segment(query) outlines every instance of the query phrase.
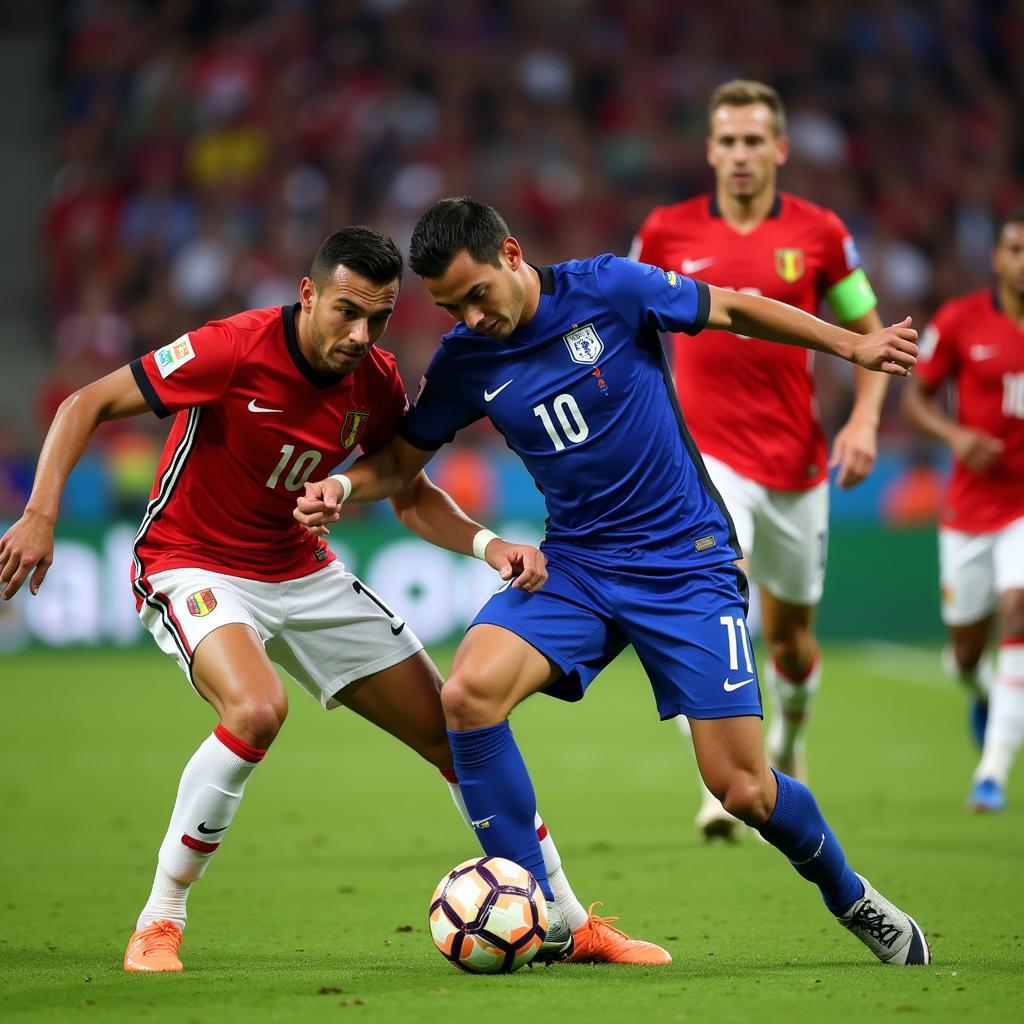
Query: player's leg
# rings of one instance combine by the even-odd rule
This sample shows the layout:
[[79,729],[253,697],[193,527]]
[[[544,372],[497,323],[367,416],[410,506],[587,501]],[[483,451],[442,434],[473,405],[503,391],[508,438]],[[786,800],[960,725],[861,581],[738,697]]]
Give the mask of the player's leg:
[[999,597],[996,580],[996,534],[972,534],[941,528],[939,532],[939,561],[943,620],[948,630],[950,641],[942,659],[964,686],[968,699],[968,724],[972,737],[979,746],[983,743],[988,713],[988,692],[992,683],[988,647],[994,631]]
[[758,546],[752,561],[752,574],[760,586],[762,631],[766,654],[762,678],[772,705],[767,744],[769,762],[785,773],[805,780],[804,739],[822,672],[821,653],[813,629],[816,608],[823,592],[827,545],[828,511],[828,484],[824,483],[803,492],[769,490],[758,520]]
[[829,910],[883,962],[898,964],[925,964],[931,959],[923,932],[911,917],[880,895],[867,881],[852,870],[840,845],[806,785],[769,767],[763,746],[761,720],[755,716],[690,720],[699,767],[710,789],[719,796],[727,810],[757,830],[766,841],[781,851],[800,875],[817,886]]
[[976,811],[999,811],[1005,804],[1004,793],[1009,772],[1024,740],[1024,520],[1019,520],[1000,532],[994,546],[994,568],[999,597],[1000,636],[996,662],[996,677],[991,693],[988,724],[981,761],[975,773],[970,803]]
[[257,624],[259,601],[216,574],[182,570],[157,575],[152,602],[143,610],[142,618],[164,650],[174,654],[200,694],[213,706],[219,718],[217,727],[192,756],[182,774],[167,831],[160,847],[154,882],[125,955],[126,971],[181,971],[177,950],[187,917],[186,902],[191,885],[203,874],[209,861],[222,843],[240,802],[246,782],[276,736],[288,711],[283,686],[265,654]]

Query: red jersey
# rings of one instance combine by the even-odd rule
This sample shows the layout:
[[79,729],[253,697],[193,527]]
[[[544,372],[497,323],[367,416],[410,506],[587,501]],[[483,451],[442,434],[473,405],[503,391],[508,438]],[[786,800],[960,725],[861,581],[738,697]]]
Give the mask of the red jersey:
[[374,347],[354,371],[342,377],[317,372],[300,352],[295,325],[298,304],[246,312],[209,324],[130,364],[141,392],[159,417],[177,413],[161,458],[149,505],[134,544],[133,581],[138,600],[152,593],[144,577],[171,568],[197,567],[270,583],[302,577],[328,564],[334,557],[322,538],[315,537],[293,519],[293,506],[307,479],[324,477],[358,446],[369,452],[385,443],[394,433],[408,403],[393,354]]
[[[812,373],[813,351],[739,336],[714,329],[693,337],[675,336],[673,370],[685,419],[700,450],[728,464],[740,474],[773,489],[806,490],[826,478],[828,450],[818,414]],[[769,216],[751,232],[741,235],[722,218],[714,195],[705,195],[668,207],[655,208],[640,228],[631,253],[633,258],[725,288],[766,296],[816,314],[826,293],[856,271],[860,263],[851,235],[837,215],[804,199],[780,193]],[[863,279],[862,297],[847,320],[857,318],[875,307],[874,296]]]
[[934,390],[947,378],[957,387],[957,421],[1003,440],[1005,447],[997,462],[985,473],[974,472],[956,460],[945,498],[941,519],[942,525],[969,533],[991,532],[1024,515],[1024,331],[1000,309],[995,292],[984,290],[950,300],[942,305],[923,334],[915,372],[926,388]]

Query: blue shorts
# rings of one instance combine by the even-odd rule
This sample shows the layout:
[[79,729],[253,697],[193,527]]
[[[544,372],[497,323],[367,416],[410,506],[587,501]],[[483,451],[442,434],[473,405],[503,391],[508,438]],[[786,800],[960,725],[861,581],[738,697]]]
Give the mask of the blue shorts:
[[741,571],[728,561],[695,561],[692,546],[689,551],[596,551],[545,543],[549,577],[543,589],[533,595],[507,586],[491,597],[471,624],[494,624],[515,633],[559,667],[564,674],[543,692],[567,701],[579,701],[596,675],[628,645],[632,644],[651,683],[661,719],[681,715],[706,719],[763,714],[756,669],[746,625],[746,581]]

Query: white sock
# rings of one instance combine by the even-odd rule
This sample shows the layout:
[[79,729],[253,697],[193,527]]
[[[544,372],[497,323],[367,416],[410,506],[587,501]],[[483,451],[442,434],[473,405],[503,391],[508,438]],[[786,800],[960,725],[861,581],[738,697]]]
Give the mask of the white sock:
[[[560,856],[553,840],[539,813],[535,817],[535,825],[542,852],[550,886],[556,903],[565,915],[572,930],[576,930],[586,922],[588,915],[569,884],[561,865]],[[454,771],[441,771],[448,784],[454,802],[468,827],[472,828],[471,818],[467,810]]]
[[982,757],[974,776],[975,781],[991,777],[1005,787],[1011,768],[1024,739],[1024,644],[1020,643],[1000,644],[997,656],[997,677],[990,694],[989,711]]
[[767,744],[772,757],[786,761],[793,759],[798,752],[802,743],[801,734],[810,716],[814,698],[820,682],[822,667],[820,651],[806,676],[801,680],[795,680],[784,674],[772,657],[768,658],[764,667],[763,676],[772,706],[772,714],[768,733]]
[[205,740],[192,757],[183,771],[168,829],[159,851],[158,866],[151,894],[138,919],[137,930],[157,920],[170,920],[184,930],[187,916],[186,901],[190,885],[202,875],[212,855],[219,846],[241,800],[245,782],[267,751],[249,745],[218,724],[213,734]]

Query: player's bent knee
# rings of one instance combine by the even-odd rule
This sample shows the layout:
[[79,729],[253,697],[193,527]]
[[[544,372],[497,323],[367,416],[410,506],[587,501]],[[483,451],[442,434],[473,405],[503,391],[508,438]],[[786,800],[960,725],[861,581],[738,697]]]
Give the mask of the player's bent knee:
[[745,772],[737,772],[729,782],[721,799],[724,807],[731,814],[748,824],[756,827],[766,822],[771,815],[773,796],[759,778]]
[[454,673],[445,683],[441,691],[441,702],[447,724],[454,729],[478,728],[499,723],[506,716],[503,709],[504,705],[499,695],[489,691],[482,681],[468,674]]
[[268,748],[279,732],[287,716],[287,701],[282,692],[281,697],[248,700],[234,704],[226,708],[222,719],[226,728],[240,739],[260,749]]

